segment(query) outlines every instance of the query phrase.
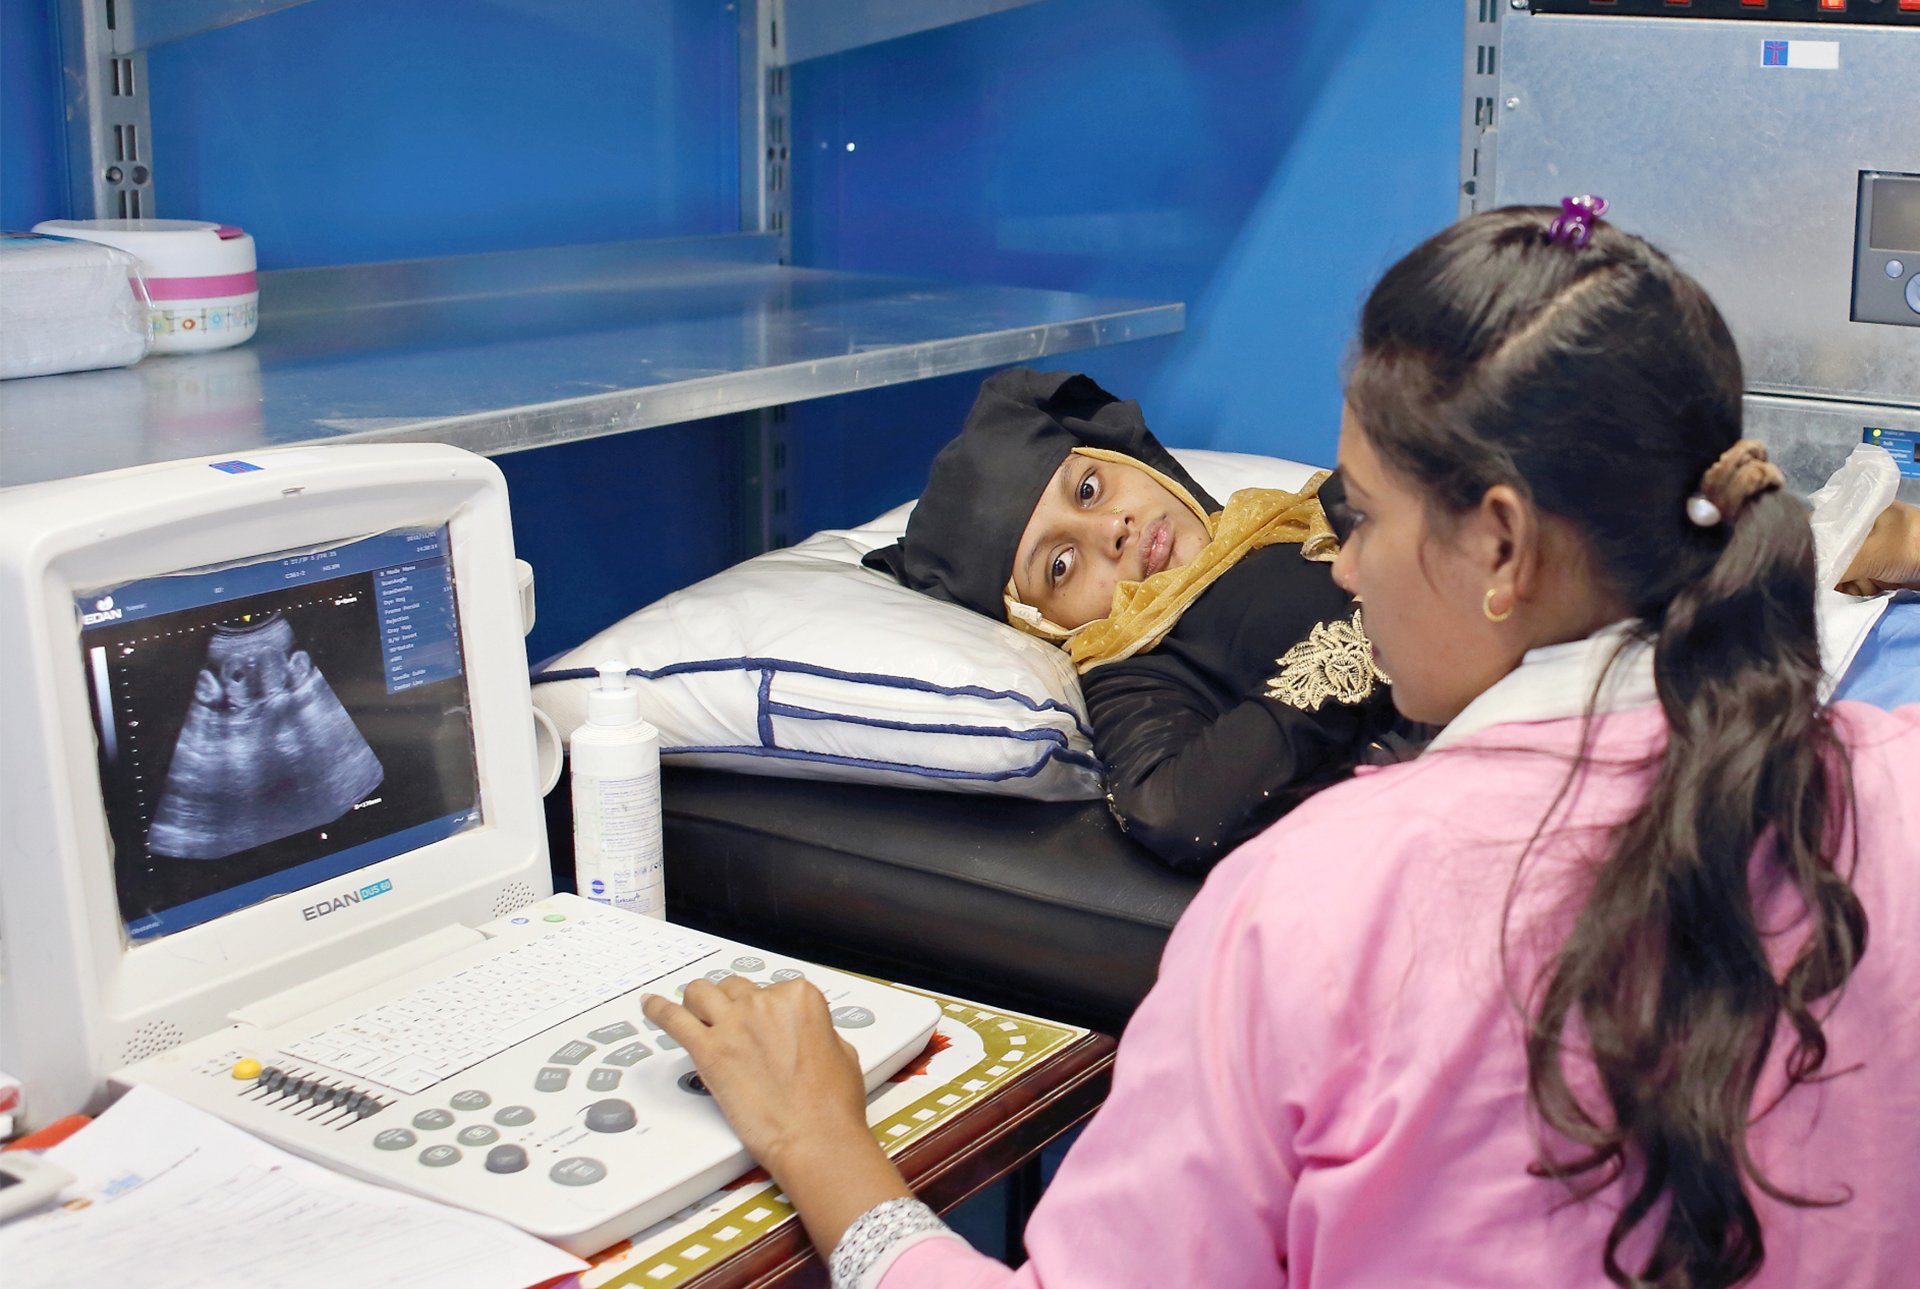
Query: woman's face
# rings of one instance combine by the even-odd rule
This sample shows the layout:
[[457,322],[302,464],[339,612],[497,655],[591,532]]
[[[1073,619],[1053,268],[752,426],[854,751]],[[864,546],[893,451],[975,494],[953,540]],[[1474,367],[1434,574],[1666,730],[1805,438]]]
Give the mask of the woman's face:
[[1483,596],[1496,579],[1489,542],[1478,516],[1467,516],[1455,531],[1437,531],[1430,525],[1422,496],[1381,460],[1349,408],[1343,411],[1338,460],[1354,525],[1333,567],[1334,582],[1361,602],[1364,624],[1380,666],[1390,676],[1396,708],[1411,720],[1443,725],[1515,665],[1521,648],[1482,613]]
[[1205,525],[1183,502],[1143,470],[1070,453],[1051,477],[1023,532],[1014,557],[1013,582],[1021,600],[1060,626],[1072,628],[1108,615],[1117,583],[1142,580],[1158,572],[1189,563],[1209,541]]

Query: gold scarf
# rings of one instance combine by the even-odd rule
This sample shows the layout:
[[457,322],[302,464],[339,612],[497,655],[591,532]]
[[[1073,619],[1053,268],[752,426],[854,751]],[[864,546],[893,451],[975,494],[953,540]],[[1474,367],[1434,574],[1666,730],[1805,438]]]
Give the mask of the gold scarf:
[[1066,648],[1079,674],[1150,649],[1161,641],[1195,599],[1250,551],[1281,542],[1300,542],[1304,559],[1331,563],[1338,546],[1316,495],[1328,472],[1316,472],[1299,492],[1253,488],[1236,491],[1222,510],[1207,516],[1186,488],[1146,464],[1118,452],[1081,447],[1074,453],[1144,470],[1205,521],[1210,540],[1191,562],[1142,580],[1119,583],[1107,616],[1074,629],[1062,628],[1019,600],[1010,582],[1007,591],[1008,619],[1013,626]]

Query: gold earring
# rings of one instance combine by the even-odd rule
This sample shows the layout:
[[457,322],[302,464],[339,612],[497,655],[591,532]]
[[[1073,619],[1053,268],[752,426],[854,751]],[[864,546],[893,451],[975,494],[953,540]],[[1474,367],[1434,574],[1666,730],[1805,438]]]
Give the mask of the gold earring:
[[1483,615],[1491,622],[1497,623],[1505,621],[1511,617],[1514,611],[1514,607],[1510,605],[1505,611],[1497,614],[1492,610],[1492,603],[1498,588],[1489,587],[1483,599]]

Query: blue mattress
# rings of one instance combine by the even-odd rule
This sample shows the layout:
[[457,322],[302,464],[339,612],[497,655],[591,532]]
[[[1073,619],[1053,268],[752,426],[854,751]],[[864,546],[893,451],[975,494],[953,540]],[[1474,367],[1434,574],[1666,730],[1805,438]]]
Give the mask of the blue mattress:
[[1898,593],[1869,634],[1834,693],[1834,699],[1852,699],[1888,709],[1920,701],[1920,592]]

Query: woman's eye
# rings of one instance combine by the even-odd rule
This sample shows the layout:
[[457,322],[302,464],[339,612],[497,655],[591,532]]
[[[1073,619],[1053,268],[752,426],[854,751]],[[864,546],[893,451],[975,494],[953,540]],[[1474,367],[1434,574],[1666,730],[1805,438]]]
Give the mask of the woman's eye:
[[1071,566],[1069,560],[1065,554],[1056,556],[1049,567],[1049,581],[1051,585],[1057,585],[1067,574]]
[[1080,482],[1077,494],[1080,501],[1084,503],[1092,501],[1097,494],[1098,489],[1095,477],[1091,473]]

